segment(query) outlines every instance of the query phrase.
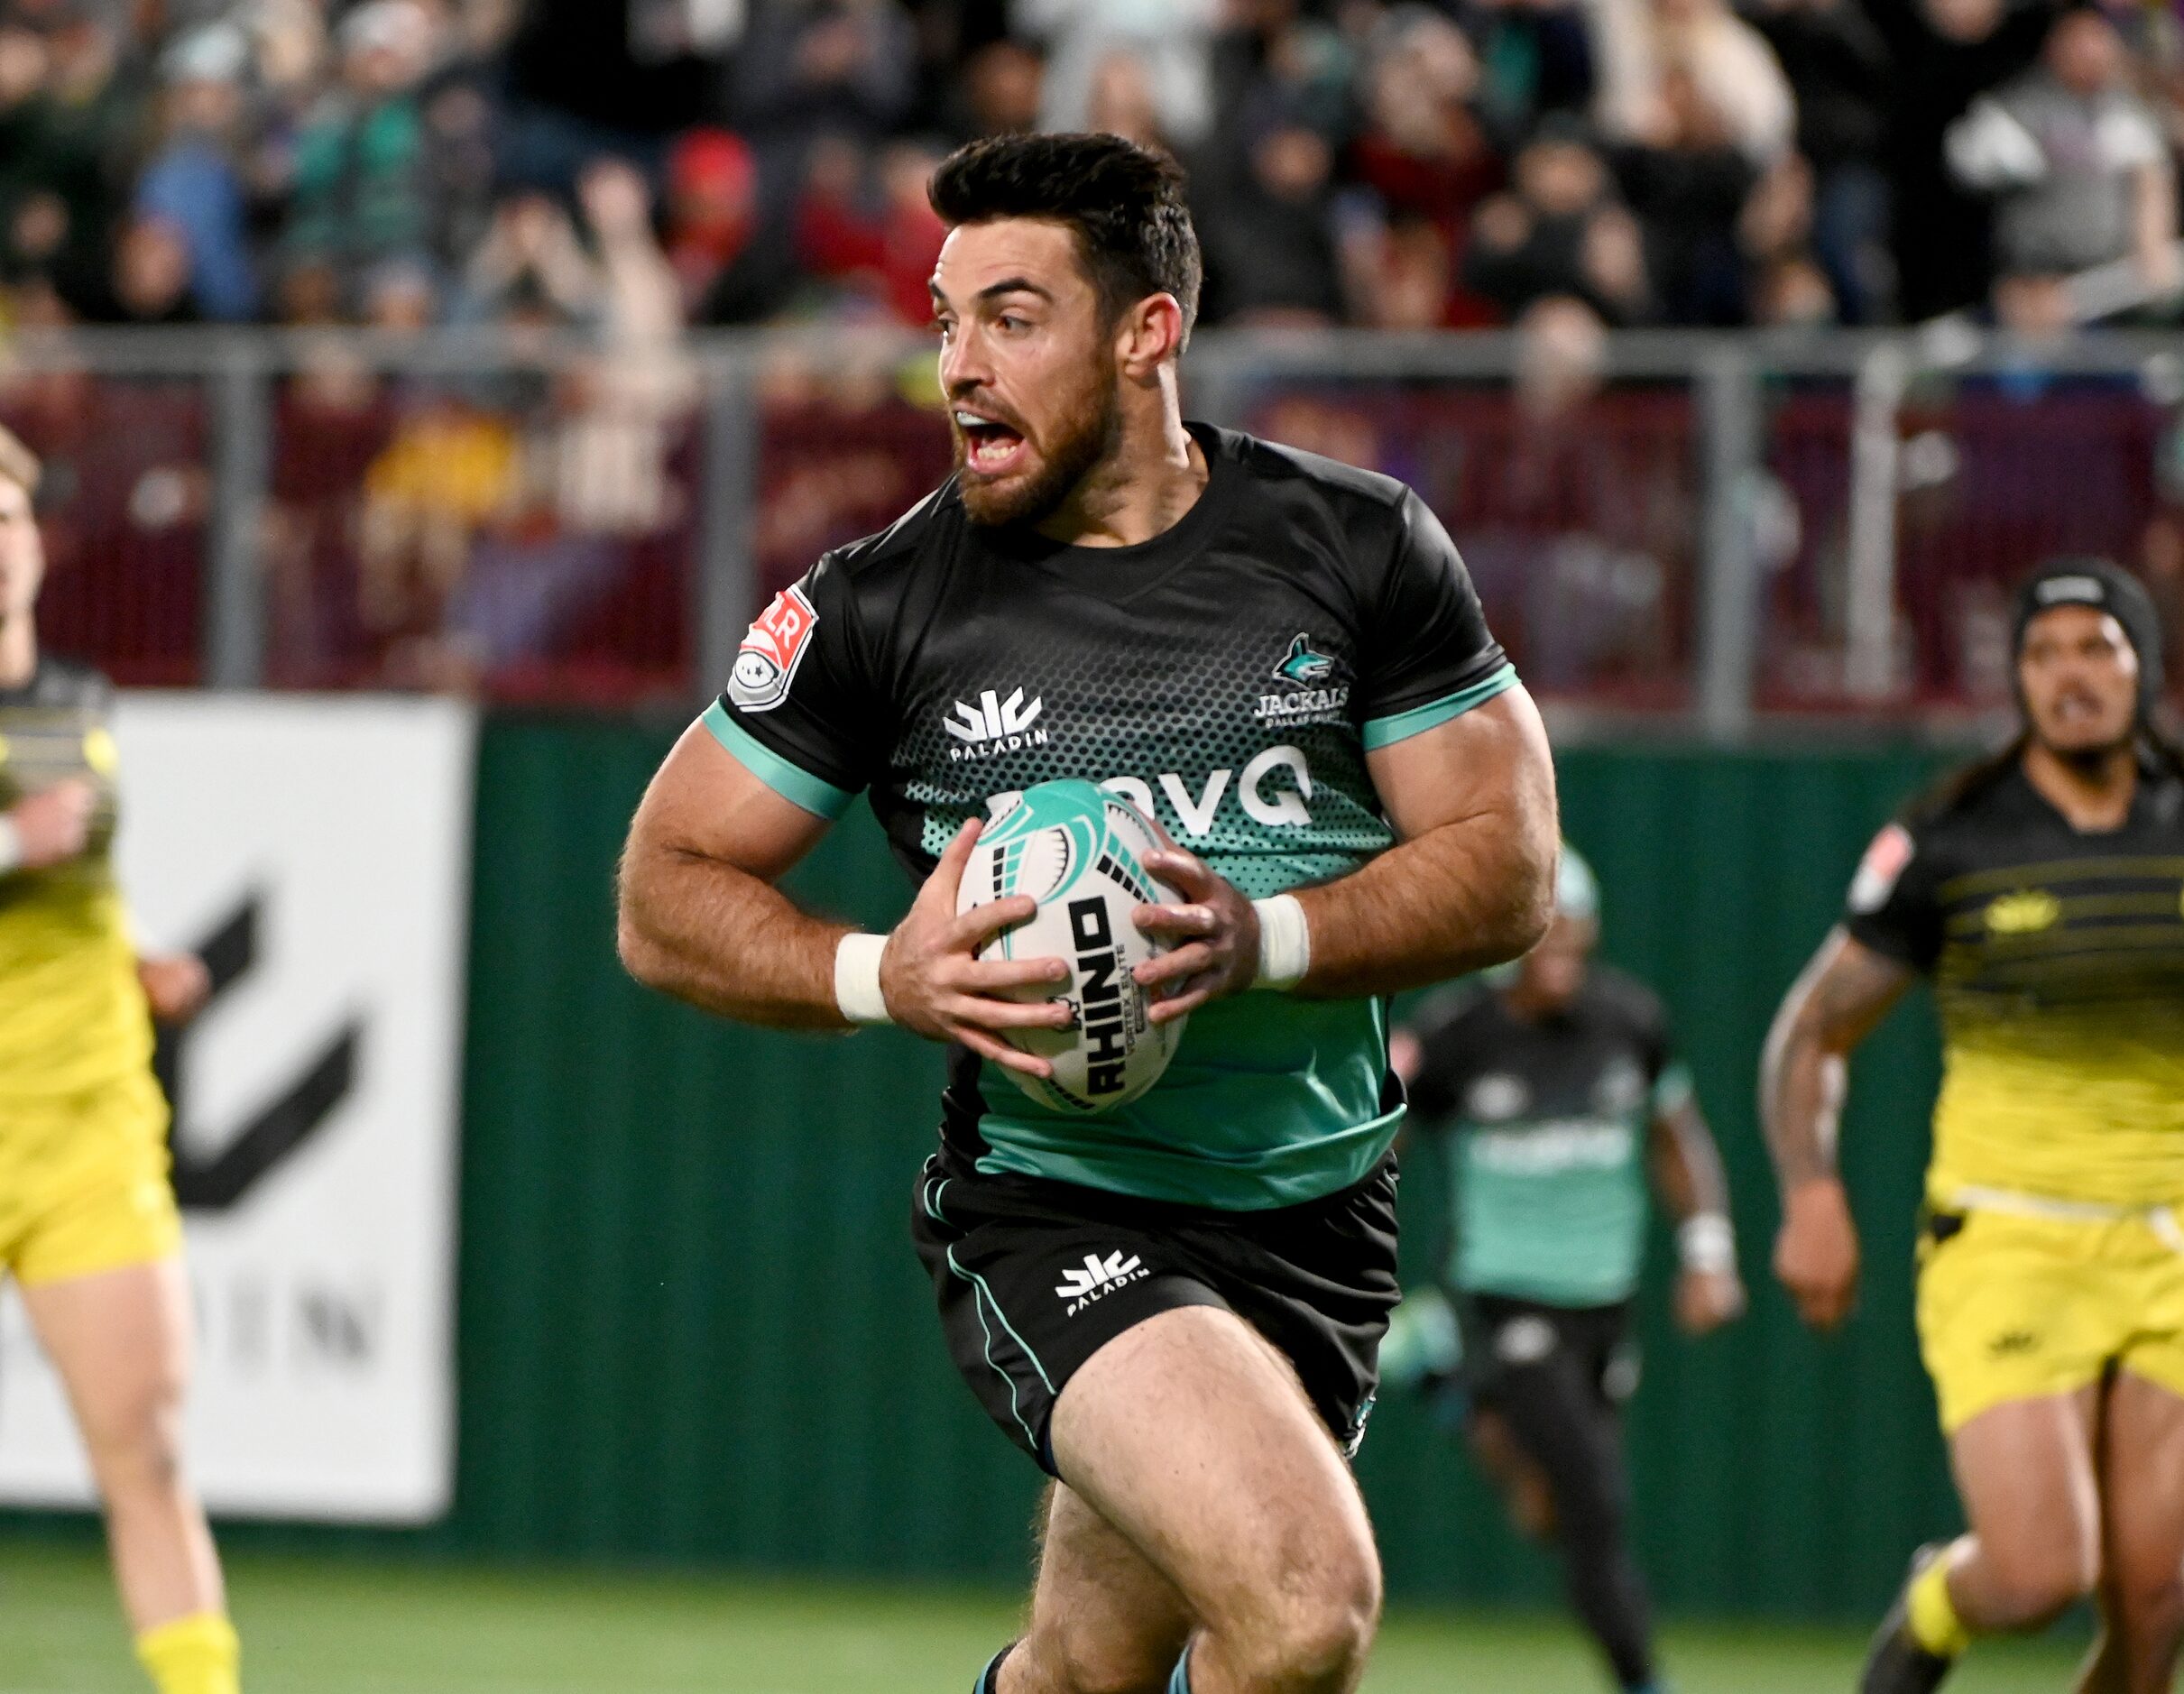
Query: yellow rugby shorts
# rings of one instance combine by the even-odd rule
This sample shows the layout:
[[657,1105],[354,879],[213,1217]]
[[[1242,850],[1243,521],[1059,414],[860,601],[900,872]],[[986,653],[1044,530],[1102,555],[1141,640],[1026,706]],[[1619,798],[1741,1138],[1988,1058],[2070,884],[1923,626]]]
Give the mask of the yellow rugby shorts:
[[2184,1396],[2184,1231],[2174,1211],[2078,1217],[2029,1215],[1976,1208],[1934,1214],[1921,1241],[1916,1315],[1922,1355],[1937,1391],[1942,1426],[1950,1434],[1984,1411],[2005,1403],[2073,1392],[2099,1381],[2111,1364]]
[[0,1099],[0,1275],[11,1273],[26,1286],[58,1282],[168,1257],[181,1247],[180,1223],[169,1176],[168,1104],[149,1072],[85,1094],[31,1101]]

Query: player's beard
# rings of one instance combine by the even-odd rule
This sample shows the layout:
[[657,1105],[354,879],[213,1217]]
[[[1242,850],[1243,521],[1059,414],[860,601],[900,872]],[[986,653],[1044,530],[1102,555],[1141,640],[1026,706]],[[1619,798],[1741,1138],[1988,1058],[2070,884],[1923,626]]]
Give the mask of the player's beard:
[[1073,494],[1083,479],[1113,450],[1120,433],[1120,382],[1102,361],[1089,364],[1083,385],[1054,409],[1061,432],[1041,446],[1037,467],[1026,477],[1000,480],[984,479],[968,466],[966,442],[960,428],[953,431],[953,445],[962,501],[970,520],[982,527],[1037,523],[1050,515]]

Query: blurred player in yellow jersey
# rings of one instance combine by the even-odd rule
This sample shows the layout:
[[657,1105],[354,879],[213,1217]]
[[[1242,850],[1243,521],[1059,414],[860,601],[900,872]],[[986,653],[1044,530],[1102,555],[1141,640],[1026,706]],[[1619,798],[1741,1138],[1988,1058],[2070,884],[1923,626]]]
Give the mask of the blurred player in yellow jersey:
[[2021,592],[2014,628],[2023,732],[2005,751],[1952,777],[1876,838],[1851,888],[1847,915],[1789,994],[1770,1041],[1762,1096],[1785,1205],[1775,1268],[1809,1321],[1832,1328],[1855,1298],[1858,1246],[1833,1152],[1847,1057],[1920,973],[1933,980],[1946,1045],[1921,1245],[1917,1324],[1971,1533],[1916,1555],[1905,1590],[1876,1639],[1862,1685],[1866,1694],[1923,1694],[1940,1684],[1974,1635],[2038,1626],[2085,1595],[2097,1596],[2105,1628],[2078,1686],[2086,1694],[2158,1694],[2171,1688],[2184,1623],[2184,760],[2153,728],[2162,643],[2151,599],[2129,575],[2099,560],[2063,560],[2042,568]]
[[236,1694],[238,1652],[207,1524],[179,1462],[180,1417],[192,1339],[180,1225],[168,1175],[167,1104],[152,1073],[152,1021],[187,1018],[206,997],[205,969],[194,957],[139,958],[110,859],[115,815],[114,744],[106,722],[110,689],[97,674],[40,655],[33,620],[44,561],[32,507],[39,464],[18,439],[0,428],[0,1271],[17,1279],[36,1334],[64,1382],[105,1505],[115,1570],[141,1660],[161,1694]]

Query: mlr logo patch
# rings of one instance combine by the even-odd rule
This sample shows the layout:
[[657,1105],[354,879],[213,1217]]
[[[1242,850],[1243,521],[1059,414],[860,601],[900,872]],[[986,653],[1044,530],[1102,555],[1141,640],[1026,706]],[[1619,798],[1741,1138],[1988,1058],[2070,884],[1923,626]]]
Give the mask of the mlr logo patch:
[[809,646],[818,621],[816,612],[799,585],[792,585],[779,594],[751,626],[740,645],[729,684],[729,696],[741,710],[756,713],[771,710],[788,697],[797,668]]

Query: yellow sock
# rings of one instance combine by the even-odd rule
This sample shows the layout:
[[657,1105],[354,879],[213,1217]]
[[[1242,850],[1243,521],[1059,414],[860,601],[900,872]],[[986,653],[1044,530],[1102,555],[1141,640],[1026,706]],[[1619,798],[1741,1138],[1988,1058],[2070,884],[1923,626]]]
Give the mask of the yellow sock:
[[209,1612],[180,1618],[145,1632],[136,1638],[136,1654],[160,1694],[240,1694],[238,1637],[226,1616]]
[[1911,1581],[1906,1596],[1909,1633],[1921,1649],[1937,1656],[1954,1660],[1970,1644],[1970,1633],[1958,1616],[1949,1590],[1948,1579],[1953,1561],[1953,1548],[1930,1561]]

